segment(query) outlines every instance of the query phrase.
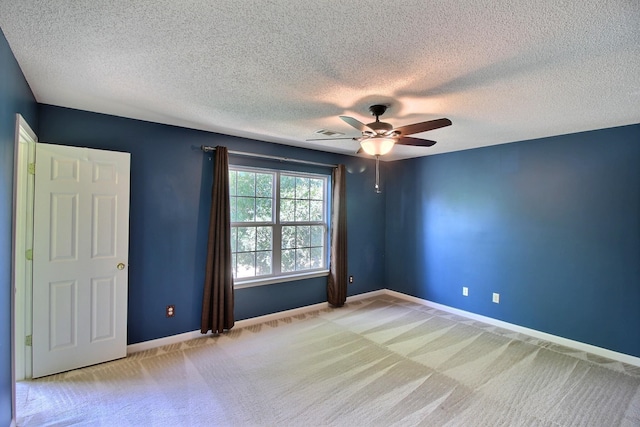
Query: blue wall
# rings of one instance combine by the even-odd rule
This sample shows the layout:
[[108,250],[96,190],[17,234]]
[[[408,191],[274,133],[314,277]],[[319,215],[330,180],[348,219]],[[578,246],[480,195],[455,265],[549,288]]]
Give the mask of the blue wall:
[[[355,275],[355,282],[347,288],[350,295],[384,288],[384,197],[373,192],[374,175],[371,160],[314,151],[147,122],[45,105],[39,105],[39,138],[42,142],[131,152],[132,156],[130,230],[128,340],[131,344],[199,329],[212,175],[211,156],[200,151],[200,145],[223,145],[233,150],[275,155],[327,163],[344,163],[350,172],[347,177],[349,261],[349,274]],[[326,301],[326,277],[236,290],[236,316],[238,320]],[[165,306],[175,304],[176,316],[168,320],[165,316]]]
[[11,401],[12,393],[12,378],[11,301],[12,287],[11,280],[13,201],[14,159],[16,119],[16,113],[20,113],[30,125],[37,132],[37,112],[35,99],[11,51],[4,34],[0,30],[0,314],[0,424],[9,425],[12,418],[12,405]]
[[[390,289],[526,327],[640,357],[640,124],[496,146],[392,163],[386,201],[386,283]],[[501,294],[500,305],[490,302],[493,291]],[[469,297],[462,297],[462,286],[469,286]]]

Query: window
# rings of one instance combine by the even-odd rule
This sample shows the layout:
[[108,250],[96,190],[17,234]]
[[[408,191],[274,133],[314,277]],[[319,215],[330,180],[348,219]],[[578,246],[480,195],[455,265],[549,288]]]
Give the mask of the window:
[[301,275],[327,271],[327,237],[328,233],[327,210],[327,196],[328,176],[324,175],[230,166],[231,241],[233,272],[237,284],[267,281],[276,278],[297,277]]

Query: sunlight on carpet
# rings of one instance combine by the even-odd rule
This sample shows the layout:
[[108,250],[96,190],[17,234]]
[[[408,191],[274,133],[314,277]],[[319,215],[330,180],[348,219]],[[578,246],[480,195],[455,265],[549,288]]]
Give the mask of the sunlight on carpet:
[[379,296],[349,303],[341,309],[328,308],[231,331],[220,336],[208,336],[131,355],[120,360],[17,384],[18,426],[90,425],[113,426],[223,425],[346,426],[374,425],[479,426],[636,426],[640,425],[640,368],[578,352],[458,316],[388,296]]

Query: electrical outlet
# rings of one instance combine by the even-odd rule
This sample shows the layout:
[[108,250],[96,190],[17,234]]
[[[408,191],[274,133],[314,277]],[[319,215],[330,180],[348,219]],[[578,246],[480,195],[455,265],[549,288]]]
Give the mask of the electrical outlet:
[[354,282],[354,278],[353,276],[349,276],[349,282],[350,284]]
[[168,305],[166,308],[166,316],[167,318],[174,317],[175,313],[175,306],[173,305]]
[[500,294],[498,293],[493,293],[493,297],[492,299],[493,303],[499,304],[500,302]]
[[468,287],[463,287],[462,290],[462,295],[464,296],[468,296]]

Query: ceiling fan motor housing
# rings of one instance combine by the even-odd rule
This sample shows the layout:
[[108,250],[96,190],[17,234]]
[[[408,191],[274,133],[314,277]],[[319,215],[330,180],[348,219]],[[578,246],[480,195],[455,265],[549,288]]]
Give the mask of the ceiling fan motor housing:
[[378,134],[386,133],[392,130],[394,128],[391,124],[383,122],[377,121],[365,125],[368,127],[373,130]]

